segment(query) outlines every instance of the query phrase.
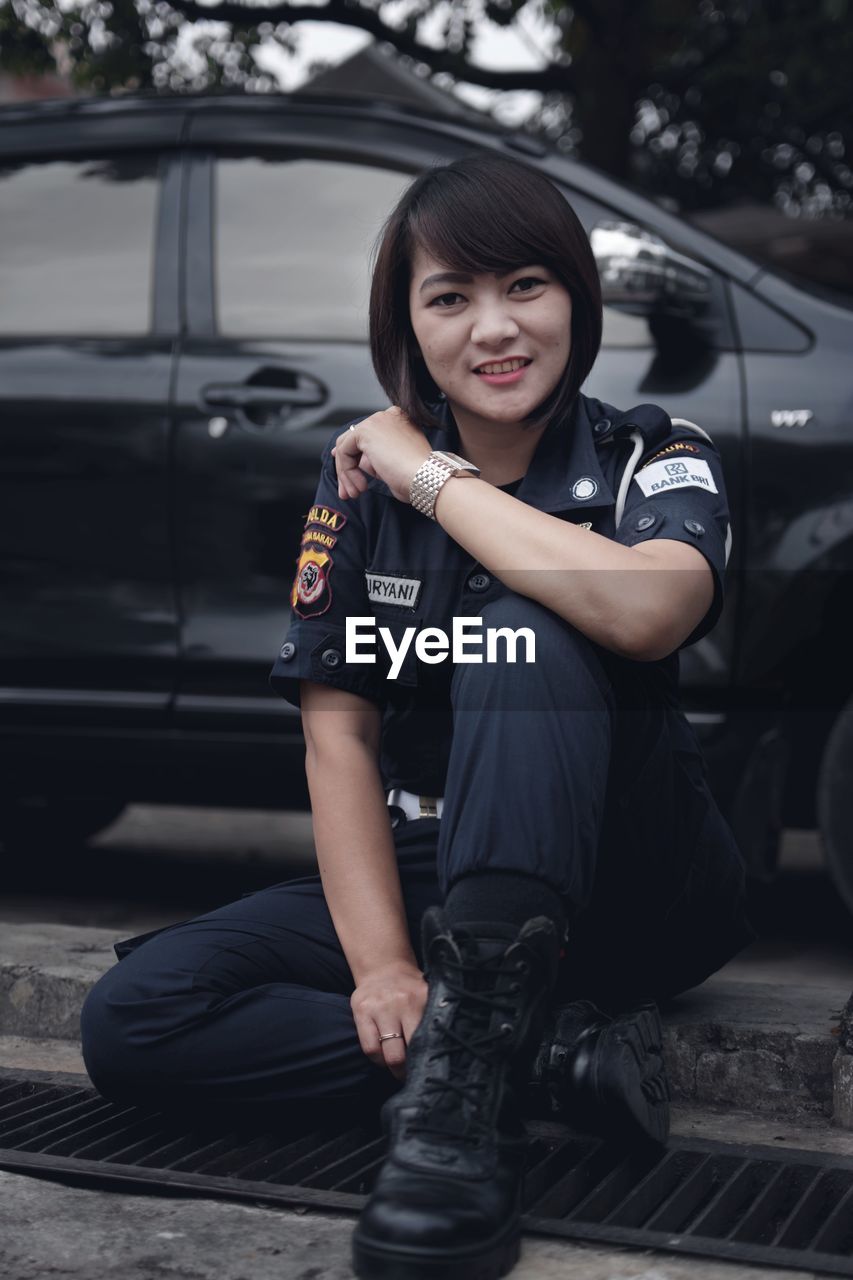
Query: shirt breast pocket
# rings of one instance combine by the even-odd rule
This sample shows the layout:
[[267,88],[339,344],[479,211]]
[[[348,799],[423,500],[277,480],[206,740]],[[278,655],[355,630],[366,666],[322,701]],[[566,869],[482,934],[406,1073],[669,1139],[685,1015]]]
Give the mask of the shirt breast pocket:
[[422,618],[406,609],[389,605],[374,605],[373,614],[376,620],[376,650],[379,663],[391,685],[414,687],[418,685],[418,665],[415,643],[422,624]]

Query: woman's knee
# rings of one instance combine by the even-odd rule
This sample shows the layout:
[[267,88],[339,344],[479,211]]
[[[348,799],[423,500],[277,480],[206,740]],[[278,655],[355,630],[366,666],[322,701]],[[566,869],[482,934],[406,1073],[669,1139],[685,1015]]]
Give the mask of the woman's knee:
[[[82,1057],[90,1078],[100,1093],[114,1100],[138,1100],[148,1092],[153,1093],[172,1073],[174,1053],[170,1039],[159,1034],[157,1001],[150,998],[142,999],[137,983],[123,971],[124,960],[105,974],[88,993],[81,1008],[80,1023]],[[171,1020],[175,1014],[174,997],[166,998]]]
[[113,985],[111,970],[101,978],[87,994],[82,1007],[80,1017],[81,1048],[85,1066],[91,1080],[98,1090],[106,1096],[110,1096],[114,1086],[120,1085],[123,1064],[126,1059],[126,1031],[115,1014],[115,1006],[110,992]]
[[586,705],[590,702],[613,704],[611,680],[601,658],[598,646],[570,623],[545,606],[515,592],[509,591],[481,608],[482,643],[477,660],[457,664],[454,674],[455,693],[476,683],[492,686],[499,682],[535,693],[537,685],[547,691],[549,707],[559,704]]

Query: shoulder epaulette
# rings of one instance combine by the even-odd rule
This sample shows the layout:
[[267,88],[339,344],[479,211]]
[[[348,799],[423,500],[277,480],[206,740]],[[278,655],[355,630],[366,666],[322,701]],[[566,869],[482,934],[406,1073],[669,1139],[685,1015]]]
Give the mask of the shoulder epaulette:
[[634,431],[640,431],[647,449],[660,444],[668,438],[672,431],[672,421],[668,413],[659,406],[652,404],[641,404],[630,409],[615,414],[611,421],[611,426],[608,432],[603,433],[603,438],[623,439],[628,437]]

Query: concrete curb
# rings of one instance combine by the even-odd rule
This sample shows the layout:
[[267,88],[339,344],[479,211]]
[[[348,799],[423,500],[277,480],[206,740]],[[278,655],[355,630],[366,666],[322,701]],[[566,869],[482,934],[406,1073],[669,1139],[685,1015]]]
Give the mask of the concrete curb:
[[[664,1013],[666,1057],[675,1100],[693,1106],[735,1109],[762,1116],[826,1119],[833,1115],[833,1064],[839,1044],[838,1025],[850,992],[842,989],[730,981],[714,978],[676,1001]],[[76,1041],[79,1037],[79,1012],[89,988],[116,961],[112,945],[127,932],[46,924],[7,925],[3,925],[0,961],[0,1036]],[[835,1102],[837,1122],[844,1124],[849,1109],[840,1093]],[[849,1090],[848,1074],[835,1067],[836,1088]]]
[[696,990],[680,998],[664,1014],[666,1059],[675,1099],[697,1106],[730,1107],[758,1115],[798,1118],[833,1116],[833,1064],[838,1048],[838,1023],[847,995],[827,989],[711,979]]
[[112,944],[128,934],[104,929],[42,924],[3,925],[0,946],[0,1034],[31,1038],[80,1039],[79,1015],[84,998],[99,977],[116,962]]

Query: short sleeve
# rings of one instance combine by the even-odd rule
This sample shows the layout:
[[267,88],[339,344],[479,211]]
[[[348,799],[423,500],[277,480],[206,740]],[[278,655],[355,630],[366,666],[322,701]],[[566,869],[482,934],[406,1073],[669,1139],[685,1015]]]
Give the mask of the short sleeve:
[[366,507],[375,499],[369,490],[353,500],[339,499],[335,462],[330,451],[342,431],[338,427],[323,450],[320,476],[313,502],[307,514],[295,562],[295,572],[291,588],[289,626],[268,679],[272,687],[284,700],[299,706],[299,681],[309,680],[351,692],[383,705],[386,696],[376,664],[348,663],[346,653],[346,618],[371,615],[365,575],[368,537]]
[[620,495],[624,494],[624,503],[614,536],[616,541],[628,546],[660,538],[685,542],[701,551],[711,567],[714,579],[714,598],[708,611],[700,623],[678,648],[684,648],[695,643],[714,627],[723,609],[726,571],[732,543],[729,508],[721,461],[711,437],[699,426],[682,419],[673,419],[670,435],[652,448],[644,449],[629,461],[620,483]]

